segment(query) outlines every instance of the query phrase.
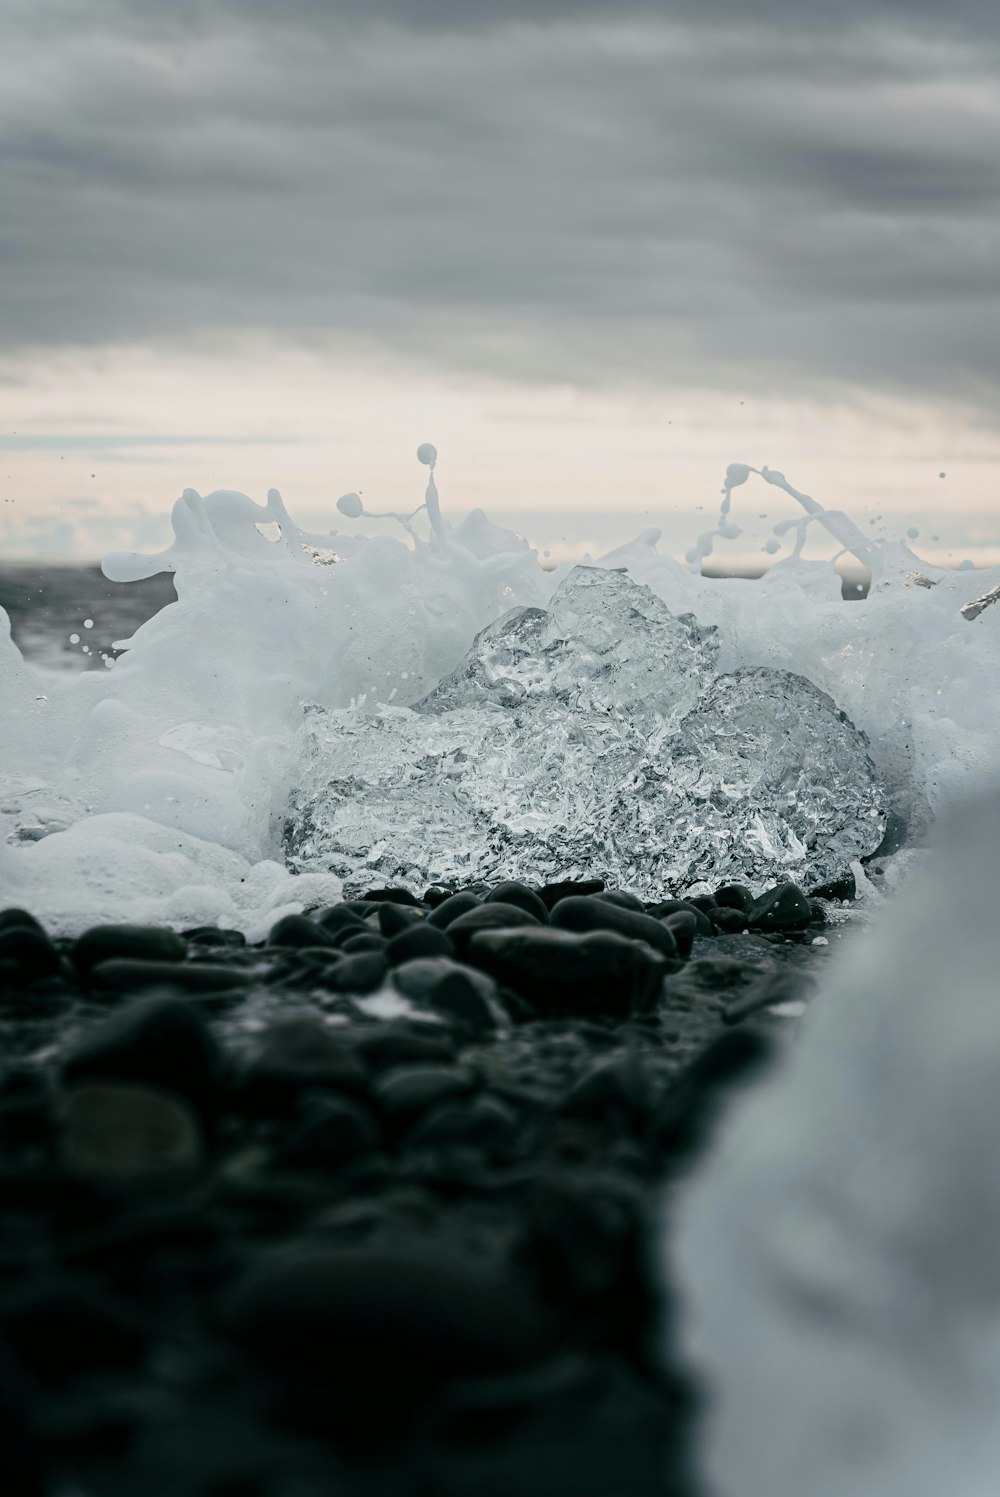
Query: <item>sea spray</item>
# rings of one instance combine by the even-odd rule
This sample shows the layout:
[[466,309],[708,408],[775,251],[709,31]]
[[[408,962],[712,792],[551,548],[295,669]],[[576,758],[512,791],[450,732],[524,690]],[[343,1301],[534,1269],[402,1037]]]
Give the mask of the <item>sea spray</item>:
[[706,1384],[707,1408],[701,1431],[702,1475],[717,1497],[930,1497],[938,1492],[973,1497],[995,1490],[1000,1461],[996,1408],[1000,1371],[1000,1189],[994,1164],[1000,1112],[996,1061],[1000,1049],[995,906],[1000,867],[1000,792],[999,788],[961,810],[923,868],[830,972],[778,1074],[762,1081],[724,1117],[715,1148],[673,1202],[668,1244],[663,1247],[685,1299],[680,1338],[692,1368]]
[[[261,506],[242,494],[186,492],[173,508],[173,546],[159,555],[108,557],[105,572],[122,582],[170,570],[179,596],[122,644],[116,669],[57,679],[29,668],[6,635],[0,642],[0,761],[5,842],[0,847],[0,876],[14,897],[66,932],[115,913],[180,922],[204,918],[256,931],[278,912],[321,901],[337,884],[327,874],[294,878],[284,869],[280,834],[303,747],[303,708],[414,703],[457,665],[477,631],[515,606],[544,606],[569,569],[545,572],[527,543],[475,512],[456,528],[447,525],[435,479],[436,452],[427,443],[419,455],[429,471],[423,504],[405,519],[404,536],[306,533],[297,526],[275,490]],[[799,673],[828,694],[866,736],[895,808],[917,840],[938,810],[978,778],[992,758],[1000,711],[1000,609],[986,608],[970,619],[959,610],[1000,583],[1000,571],[970,575],[929,567],[903,542],[865,541],[863,559],[874,581],[865,603],[845,605],[832,563],[806,560],[801,544],[760,579],[711,579],[657,551],[658,531],[652,529],[596,562],[650,587],[675,615],[689,613],[717,630],[723,670],[763,667]],[[762,479],[785,490],[857,554],[858,531],[769,471],[734,464],[730,478]],[[722,524],[732,525],[731,480]],[[239,860],[223,869],[215,857],[220,851]]]

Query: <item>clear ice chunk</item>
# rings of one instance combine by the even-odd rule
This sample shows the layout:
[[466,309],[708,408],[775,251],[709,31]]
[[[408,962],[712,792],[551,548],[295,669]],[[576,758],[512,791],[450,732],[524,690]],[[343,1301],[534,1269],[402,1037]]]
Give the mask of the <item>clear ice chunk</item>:
[[766,668],[719,673],[716,631],[672,613],[650,590],[615,572],[579,567],[557,588],[549,608],[512,611],[479,634],[459,667],[413,707],[308,712],[301,774],[286,824],[286,854],[294,871],[335,871],[352,894],[375,882],[409,886],[598,876],[652,900],[736,879],[759,891],[786,877],[808,887],[832,878],[879,844],[885,828],[886,796],[864,737],[826,695],[802,676]]

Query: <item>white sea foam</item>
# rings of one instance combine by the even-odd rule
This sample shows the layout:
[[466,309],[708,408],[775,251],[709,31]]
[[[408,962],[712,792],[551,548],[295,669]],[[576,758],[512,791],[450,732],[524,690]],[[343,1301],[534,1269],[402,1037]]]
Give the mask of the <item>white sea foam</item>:
[[1000,1182],[995,1166],[998,1120],[997,1058],[1000,1047],[996,946],[996,892],[1000,879],[1000,787],[959,814],[947,840],[838,967],[809,1010],[800,1038],[777,1076],[761,1083],[725,1117],[718,1145],[676,1202],[670,1252],[683,1295],[682,1340],[692,1365],[707,1379],[710,1401],[702,1432],[703,1474],[717,1497],[979,1497],[996,1491],[1000,1457],[996,1404],[1000,1367]]
[[[280,826],[300,755],[304,705],[405,704],[418,700],[459,662],[477,631],[515,605],[544,605],[568,568],[545,572],[527,544],[475,512],[453,530],[442,516],[434,475],[435,450],[426,443],[418,455],[430,471],[421,511],[396,517],[405,529],[368,538],[303,532],[273,490],[264,505],[225,490],[202,498],[189,489],[173,508],[174,544],[157,556],[115,555],[104,563],[108,577],[123,582],[171,569],[179,598],[138,630],[114,669],[55,680],[27,666],[5,632],[0,641],[0,818],[0,874],[5,902],[21,901],[62,932],[130,910],[177,925],[201,918],[256,931],[276,912],[334,896],[336,879],[306,885],[281,868]],[[697,541],[689,566],[658,553],[655,530],[597,561],[651,586],[672,610],[718,626],[723,669],[764,665],[799,672],[824,689],[867,735],[897,808],[917,829],[991,762],[1000,713],[1000,606],[963,619],[959,607],[1000,583],[1000,572],[952,573],[923,564],[904,543],[867,542],[844,516],[824,511],[769,469],[761,476],[793,494],[804,509],[794,551],[758,581],[701,577],[700,561],[734,524],[732,490],[757,472],[733,465],[718,528]],[[807,531],[818,524],[830,530],[874,575],[872,594],[863,604],[845,604],[831,562],[808,562],[802,553]],[[162,831],[177,834],[176,850],[161,842]]]

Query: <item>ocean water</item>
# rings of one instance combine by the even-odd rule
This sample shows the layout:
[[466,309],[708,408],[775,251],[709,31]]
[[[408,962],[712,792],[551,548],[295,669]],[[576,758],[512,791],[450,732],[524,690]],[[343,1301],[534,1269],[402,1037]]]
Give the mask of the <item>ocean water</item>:
[[[515,606],[544,606],[567,571],[478,511],[451,527],[427,447],[421,450],[426,482],[412,513],[392,518],[374,536],[329,532],[302,531],[273,489],[262,506],[237,492],[185,493],[172,510],[173,545],[156,555],[125,553],[105,558],[100,593],[86,575],[40,571],[20,579],[0,641],[0,684],[6,708],[0,728],[0,875],[9,893],[65,934],[110,915],[191,924],[217,921],[259,935],[279,915],[336,896],[340,881],[320,870],[293,875],[285,866],[282,839],[284,813],[296,785],[308,707],[354,710],[416,702],[459,662],[477,632]],[[875,540],[843,514],[826,510],[775,472],[730,465],[717,523],[692,537],[685,561],[662,553],[655,528],[593,561],[650,588],[672,611],[716,628],[723,671],[760,667],[800,673],[831,697],[865,735],[911,847],[919,845],[937,814],[990,771],[1000,712],[1000,607],[967,607],[1000,583],[1000,570],[950,571],[924,563],[905,538]],[[775,528],[776,563],[760,578],[706,576],[716,546],[737,531],[740,503],[757,508],[767,485],[795,498],[801,518]],[[807,560],[807,541],[817,532],[841,548],[833,559]],[[857,603],[844,600],[843,562],[859,576]],[[354,518],[362,501],[347,494],[338,513]]]

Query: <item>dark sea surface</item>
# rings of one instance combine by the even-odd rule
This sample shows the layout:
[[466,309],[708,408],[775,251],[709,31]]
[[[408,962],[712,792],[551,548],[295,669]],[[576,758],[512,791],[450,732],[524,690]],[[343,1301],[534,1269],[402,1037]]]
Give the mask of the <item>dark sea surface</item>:
[[[166,574],[126,585],[109,581],[97,566],[57,566],[22,564],[0,566],[0,604],[10,616],[12,636],[25,658],[43,668],[64,670],[105,669],[103,656],[117,657],[115,642],[128,639],[148,619],[176,597],[172,575]],[[70,642],[73,634],[79,635],[79,643]],[[84,627],[87,619],[94,621],[91,628]]]

